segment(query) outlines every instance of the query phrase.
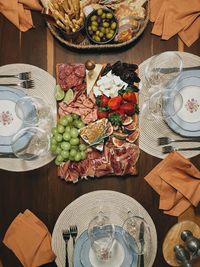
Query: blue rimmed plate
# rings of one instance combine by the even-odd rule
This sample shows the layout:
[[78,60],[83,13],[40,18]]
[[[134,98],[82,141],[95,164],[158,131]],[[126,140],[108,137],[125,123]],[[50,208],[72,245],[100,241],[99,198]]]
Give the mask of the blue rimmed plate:
[[[188,137],[196,137],[200,136],[200,71],[197,70],[193,71],[184,71],[181,75],[180,79],[176,86],[175,90],[177,90],[180,94],[182,99],[178,98],[174,101],[173,105],[179,105],[178,101],[182,101],[182,105],[181,108],[173,117],[164,119],[166,122],[173,131],[183,136]],[[164,108],[167,109],[173,108],[171,102]]]
[[15,134],[21,129],[28,126],[28,125],[18,118],[15,111],[15,107],[16,103],[20,98],[25,96],[26,94],[21,90],[16,88],[6,87],[2,87],[4,86],[0,87],[0,153],[12,153],[11,142],[12,139]]
[[[132,267],[136,267],[137,265],[137,255],[132,252],[127,246],[122,236],[122,227],[118,226],[115,226],[115,240],[113,246],[112,253],[114,254],[113,257],[104,263],[101,262],[97,260],[92,250],[90,244],[90,242],[87,231],[86,229],[79,237],[76,242],[76,244],[74,252],[74,267],[100,267],[98,266],[105,267],[127,267],[131,266]],[[133,247],[135,246],[134,241],[131,237],[133,244],[132,248]]]

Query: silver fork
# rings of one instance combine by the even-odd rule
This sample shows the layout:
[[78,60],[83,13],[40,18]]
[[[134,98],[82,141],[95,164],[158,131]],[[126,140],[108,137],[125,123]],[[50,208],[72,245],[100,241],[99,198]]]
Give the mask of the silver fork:
[[169,144],[173,142],[200,142],[200,137],[189,138],[185,139],[177,139],[175,140],[168,137],[161,137],[157,139],[158,143],[158,145],[165,145]]
[[18,83],[8,83],[4,84],[0,83],[0,86],[17,86],[28,89],[34,88],[34,81],[32,80],[24,80],[26,81],[22,81]]
[[71,236],[73,239],[73,248],[75,245],[75,240],[77,236],[78,232],[77,226],[75,225],[71,226],[70,227],[70,232]]
[[162,152],[165,153],[169,153],[173,151],[190,151],[188,150],[192,151],[190,150],[194,151],[197,150],[195,151],[200,151],[200,147],[196,147],[192,148],[191,147],[185,148],[176,148],[172,146],[165,146],[162,148]]
[[24,72],[17,74],[13,75],[15,74],[11,75],[3,75],[5,74],[0,75],[0,78],[17,78],[21,80],[27,80],[31,79],[31,72]]
[[64,241],[65,241],[66,249],[65,266],[65,267],[69,267],[68,254],[68,242],[70,238],[70,231],[68,228],[67,230],[63,230],[63,233],[62,233]]

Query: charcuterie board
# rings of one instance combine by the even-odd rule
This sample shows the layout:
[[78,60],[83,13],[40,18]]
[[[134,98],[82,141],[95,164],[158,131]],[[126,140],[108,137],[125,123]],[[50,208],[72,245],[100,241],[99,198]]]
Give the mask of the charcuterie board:
[[[52,20],[52,16],[45,16],[47,26],[54,37],[62,43],[68,47],[73,49],[90,50],[101,50],[118,49],[122,47],[127,47],[134,43],[134,42],[144,31],[148,23],[149,19],[149,4],[148,0],[120,0],[122,1],[115,0],[111,1],[99,0],[83,0],[79,1],[80,5],[84,19],[81,18],[83,21],[79,29],[72,34],[70,32],[69,34],[64,30],[64,26],[60,23],[64,21],[57,12],[63,13],[61,7],[57,10],[53,7],[50,6],[52,12],[56,12],[55,19]],[[91,29],[94,25],[88,23],[89,18],[91,10],[94,11],[99,9],[100,10],[110,10],[110,11],[116,19],[117,27],[113,27],[114,31],[112,29],[106,34],[107,29],[103,27],[102,23],[108,23],[101,21],[97,30],[97,33]],[[115,36],[116,34],[115,38],[111,36],[111,42],[105,37],[110,34]],[[62,28],[55,23],[55,21],[61,25],[62,25]],[[100,41],[101,35],[103,39],[104,38],[101,43]],[[49,0],[50,3],[55,0]],[[91,36],[89,34],[91,31]],[[60,17],[61,21],[59,19]]]
[[52,152],[57,155],[55,162],[58,167],[59,176],[67,181],[77,182],[79,178],[111,176],[135,175],[138,173],[137,162],[139,157],[138,136],[139,138],[138,116],[139,112],[138,105],[138,84],[140,80],[137,73],[138,66],[134,64],[123,63],[118,61],[113,64],[96,64],[89,60],[84,64],[73,64],[67,63],[57,64],[56,68],[57,78],[56,97],[58,105],[58,121],[57,126],[52,129],[51,148]]

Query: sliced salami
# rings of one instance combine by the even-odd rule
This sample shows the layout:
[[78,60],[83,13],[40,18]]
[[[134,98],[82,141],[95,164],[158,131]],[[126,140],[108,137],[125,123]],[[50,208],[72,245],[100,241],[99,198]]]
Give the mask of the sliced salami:
[[86,73],[86,72],[84,64],[77,64],[74,68],[74,72],[76,76],[84,78],[82,77],[85,77]]
[[73,66],[71,65],[65,65],[64,70],[66,75],[69,76],[73,71]]

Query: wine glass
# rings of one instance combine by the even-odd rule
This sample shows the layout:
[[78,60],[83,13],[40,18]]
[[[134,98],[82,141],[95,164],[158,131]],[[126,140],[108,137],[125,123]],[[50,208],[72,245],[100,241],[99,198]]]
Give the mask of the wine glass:
[[165,89],[167,90],[159,90],[153,93],[149,96],[140,96],[143,97],[143,104],[140,111],[141,117],[148,120],[163,119],[171,118],[182,108],[183,102],[183,98],[181,94],[178,91],[174,90],[169,90]]
[[108,260],[112,257],[112,246],[114,241],[115,229],[114,225],[111,222],[109,217],[105,215],[103,211],[100,210],[97,215],[90,222],[88,228],[88,235],[91,243],[91,247],[98,261],[100,261],[104,262]]
[[17,157],[24,160],[32,160],[42,156],[44,156],[48,153],[50,144],[50,136],[47,132],[40,128],[36,127],[25,127],[27,128],[23,128],[14,135],[11,141],[11,147],[14,154]]
[[176,84],[179,78],[182,71],[183,63],[181,58],[178,53],[177,53],[173,51],[169,51],[158,54],[152,57],[146,66],[144,72],[146,83],[145,82],[146,91],[145,93],[150,96],[152,94],[162,88],[167,87],[168,89],[172,89]]
[[148,256],[151,250],[152,242],[151,234],[149,225],[148,224],[143,217],[133,215],[129,210],[127,219],[124,222],[122,228],[123,228],[122,233],[124,239],[127,245],[134,253],[138,255],[142,255],[144,254]]
[[41,128],[45,130],[49,130],[52,126],[53,122],[53,114],[50,106],[42,99],[38,97],[25,96],[25,97],[20,98],[17,102],[15,106],[15,111],[18,118],[25,122],[27,126],[32,126]]

